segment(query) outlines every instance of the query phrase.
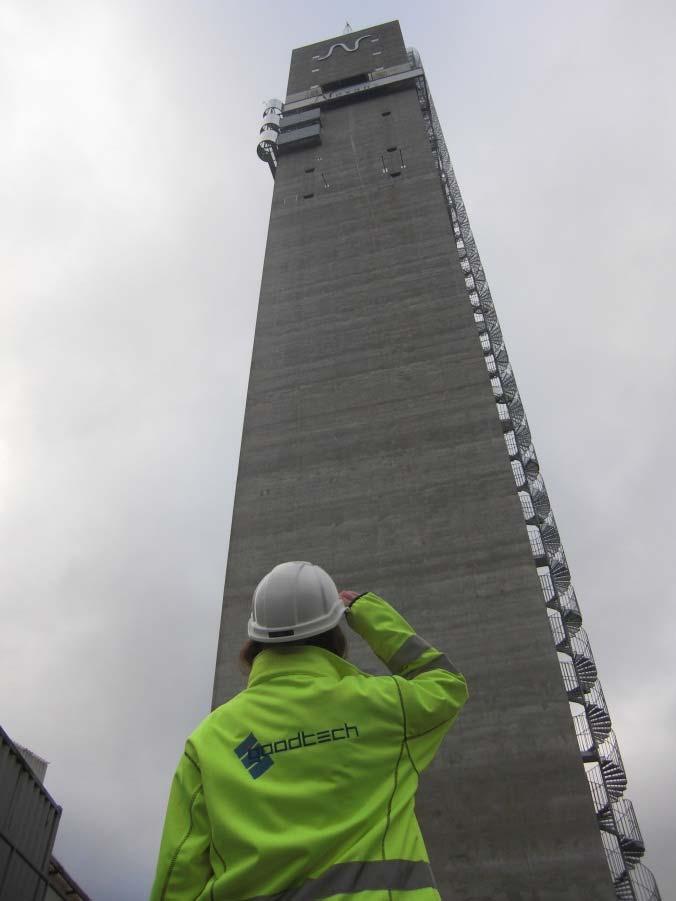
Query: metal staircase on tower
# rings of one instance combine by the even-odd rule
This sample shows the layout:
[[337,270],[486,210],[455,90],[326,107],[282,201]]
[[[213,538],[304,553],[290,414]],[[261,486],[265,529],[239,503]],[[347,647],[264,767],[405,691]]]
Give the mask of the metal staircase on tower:
[[[557,526],[540,470],[529,427],[487,282],[426,79],[424,75],[416,79],[417,92],[448,211],[452,234],[460,259],[503,434],[550,623],[555,648],[558,653],[563,683],[569,701],[583,766],[586,773],[614,889],[618,901],[660,901],[661,897],[653,873],[640,862],[646,849],[631,802],[623,796],[628,782],[587,634],[582,627],[583,622]],[[408,49],[410,65],[423,69],[418,51]]]

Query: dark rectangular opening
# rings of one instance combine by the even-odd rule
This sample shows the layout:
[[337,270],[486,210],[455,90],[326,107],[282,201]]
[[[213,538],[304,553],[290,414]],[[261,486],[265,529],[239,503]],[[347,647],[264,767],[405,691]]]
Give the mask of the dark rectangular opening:
[[368,76],[364,73],[348,77],[331,82],[326,83],[322,85],[322,90],[331,92],[332,91],[347,87],[364,83],[368,81]]
[[313,123],[320,121],[320,110],[319,107],[304,111],[288,113],[281,118],[280,125],[281,131],[285,132],[305,127]]
[[395,172],[392,172],[390,173],[391,177],[397,177],[401,175],[401,172],[399,171]]
[[315,167],[309,167],[304,169],[305,173],[310,173],[315,171]]
[[384,117],[389,116],[391,115],[391,111],[387,110],[389,111],[384,111],[380,114]]
[[304,194],[303,197],[305,199],[309,199],[313,197],[314,197],[314,193],[306,193],[308,194]]
[[396,146],[392,146],[387,148],[387,152],[392,152],[396,151],[397,147]]

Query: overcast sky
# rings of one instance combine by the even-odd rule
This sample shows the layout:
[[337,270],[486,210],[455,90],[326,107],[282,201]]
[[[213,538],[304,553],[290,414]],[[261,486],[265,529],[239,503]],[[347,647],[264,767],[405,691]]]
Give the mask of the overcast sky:
[[673,89],[676,82],[673,2],[354,3],[72,2],[5,1],[0,8],[0,272],[0,541],[0,722],[13,738],[51,761],[45,784],[64,809],[54,853],[96,901],[135,901],[146,897],[153,875],[169,784],[185,738],[209,710],[235,479],[272,185],[269,169],[255,157],[256,136],[265,98],[284,95],[291,48],[341,33],[346,17],[356,29],[399,17],[406,42],[421,54],[510,352],[629,778],[629,791],[649,850],[644,861],[654,871],[666,900],[676,880],[675,825],[676,678],[673,564],[675,313],[672,294],[676,276]]

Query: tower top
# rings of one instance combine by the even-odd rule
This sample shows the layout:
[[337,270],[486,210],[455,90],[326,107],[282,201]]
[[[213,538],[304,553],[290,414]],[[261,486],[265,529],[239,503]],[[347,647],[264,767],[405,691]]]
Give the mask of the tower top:
[[341,34],[313,44],[294,49],[292,53],[287,93],[287,102],[296,95],[309,91],[313,88],[363,76],[366,81],[368,74],[377,70],[407,63],[407,54],[399,23],[395,20],[380,25],[349,32],[349,36]]

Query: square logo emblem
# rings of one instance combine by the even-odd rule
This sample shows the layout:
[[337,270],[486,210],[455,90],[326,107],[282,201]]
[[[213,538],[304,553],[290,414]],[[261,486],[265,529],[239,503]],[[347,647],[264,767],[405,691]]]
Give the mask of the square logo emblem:
[[[254,780],[265,774],[274,763],[270,755],[261,756],[260,744],[252,732],[233,750],[240,760],[242,764],[249,772]],[[250,750],[255,748],[259,752],[254,756],[249,754]]]

